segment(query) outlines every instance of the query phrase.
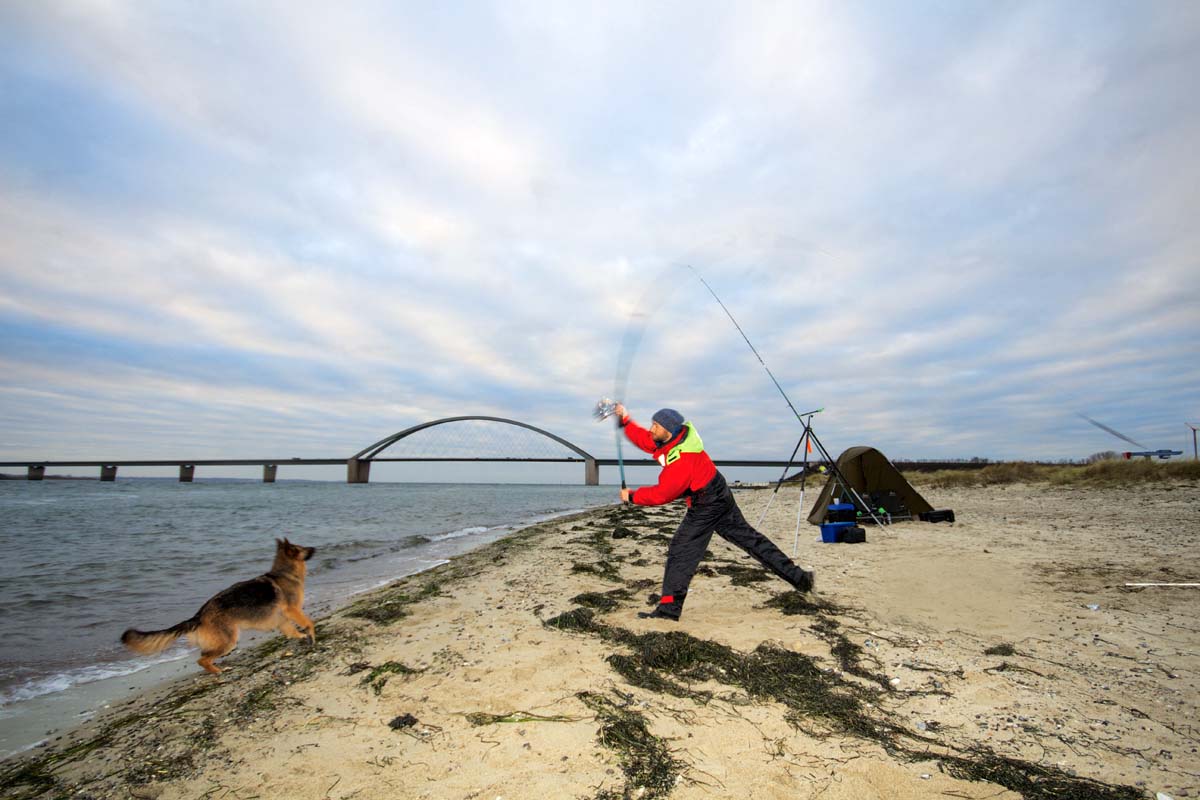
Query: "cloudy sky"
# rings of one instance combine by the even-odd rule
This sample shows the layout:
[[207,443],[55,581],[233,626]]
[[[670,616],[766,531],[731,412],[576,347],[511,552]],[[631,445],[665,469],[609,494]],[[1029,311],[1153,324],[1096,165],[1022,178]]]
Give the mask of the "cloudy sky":
[[715,457],[786,458],[800,432],[781,395],[689,264],[712,284],[798,408],[824,407],[816,428],[830,451],[871,443],[893,457],[1074,458],[1127,445],[1075,416],[1081,411],[1152,447],[1192,448],[1185,422],[1200,419],[1200,92],[1200,3],[873,3],[131,3],[73,1],[0,4],[0,460],[343,456],[415,423],[461,414],[494,414],[544,427],[603,457],[615,455],[611,430],[588,417],[596,398],[613,392],[623,336],[641,312],[645,331],[630,360],[626,399],[639,419],[669,404],[696,422]]

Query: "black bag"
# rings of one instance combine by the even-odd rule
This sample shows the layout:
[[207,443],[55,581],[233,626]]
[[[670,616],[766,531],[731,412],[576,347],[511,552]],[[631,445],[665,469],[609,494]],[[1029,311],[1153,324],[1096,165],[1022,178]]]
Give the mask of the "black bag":
[[940,510],[933,510],[925,512],[921,512],[918,516],[923,521],[934,523],[945,521],[953,523],[955,520],[955,515],[952,509],[944,509]]
[[866,543],[866,533],[864,528],[856,526],[851,526],[844,529],[839,532],[839,542],[846,543]]

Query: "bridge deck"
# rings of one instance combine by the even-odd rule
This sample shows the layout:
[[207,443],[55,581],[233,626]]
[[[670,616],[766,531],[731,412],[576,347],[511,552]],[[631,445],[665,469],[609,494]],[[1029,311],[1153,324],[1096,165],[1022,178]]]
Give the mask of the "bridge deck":
[[[222,459],[130,460],[25,460],[0,462],[0,467],[107,467],[159,466],[163,467],[196,466],[346,465],[348,458]],[[478,462],[503,463],[585,463],[583,458],[461,457],[378,457],[369,460],[373,462],[450,462],[463,463]],[[955,469],[974,469],[986,466],[988,462],[954,461],[892,461],[900,470],[925,471]],[[771,467],[800,466],[800,461],[745,459],[713,459],[716,466],[737,467]],[[625,459],[623,463],[628,466],[657,466],[657,462],[651,459]],[[611,458],[596,458],[595,463],[599,466],[616,466],[621,462]],[[809,459],[808,465],[819,466],[825,464],[822,460]]]

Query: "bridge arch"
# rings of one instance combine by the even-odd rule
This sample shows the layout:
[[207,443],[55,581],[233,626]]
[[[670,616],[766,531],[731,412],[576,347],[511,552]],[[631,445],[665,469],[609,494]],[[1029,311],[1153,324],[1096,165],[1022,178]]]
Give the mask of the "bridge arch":
[[348,483],[364,483],[368,481],[370,463],[385,450],[400,441],[420,431],[443,424],[465,421],[485,421],[502,423],[530,430],[546,437],[562,445],[580,456],[585,465],[585,484],[590,485],[598,485],[598,465],[595,457],[576,445],[548,431],[526,423],[511,419],[482,415],[469,415],[439,419],[419,424],[384,438],[358,452],[348,460]]

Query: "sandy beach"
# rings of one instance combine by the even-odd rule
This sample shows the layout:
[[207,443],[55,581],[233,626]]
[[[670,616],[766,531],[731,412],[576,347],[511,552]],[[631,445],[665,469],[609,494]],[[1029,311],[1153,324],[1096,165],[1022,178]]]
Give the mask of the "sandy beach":
[[[719,798],[840,798],[1197,797],[1200,784],[1200,588],[1125,584],[1200,582],[1200,486],[1190,483],[1109,489],[1061,488],[1040,485],[922,490],[935,507],[955,509],[955,524],[904,523],[868,532],[866,545],[822,545],[813,526],[802,526],[798,560],[817,569],[817,593],[800,596],[715,536],[679,624],[635,617],[659,586],[666,547],[683,508],[607,508],[540,523],[427,572],[393,583],[320,620],[316,645],[278,637],[229,657],[219,678],[200,672],[147,692],[0,768],[3,797],[176,798]],[[777,498],[763,528],[782,548],[791,551],[798,490],[787,487]],[[756,520],[770,493],[747,489],[736,494],[748,519]]]

